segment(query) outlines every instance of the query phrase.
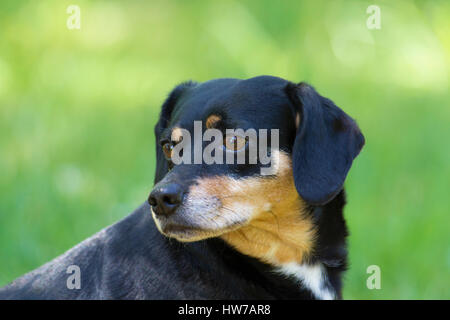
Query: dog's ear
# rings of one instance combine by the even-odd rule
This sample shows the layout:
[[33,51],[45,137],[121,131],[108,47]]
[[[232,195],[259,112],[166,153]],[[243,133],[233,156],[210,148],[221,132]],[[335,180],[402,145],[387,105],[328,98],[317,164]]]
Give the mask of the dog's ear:
[[154,181],[155,184],[161,180],[165,176],[168,171],[168,165],[163,152],[160,142],[162,132],[167,128],[171,118],[172,112],[177,102],[183,94],[188,88],[196,85],[197,83],[190,81],[179,84],[172,90],[163,104],[161,110],[158,122],[155,126],[154,130],[156,142],[156,169]]
[[365,142],[364,138],[355,121],[339,108],[330,100],[321,96],[310,86],[304,83],[297,84],[289,83],[286,88],[286,92],[294,106],[295,110],[300,118],[292,151],[293,172],[296,189],[301,197],[308,203],[314,205],[323,205],[332,200],[342,189],[345,179],[354,159],[359,153]]

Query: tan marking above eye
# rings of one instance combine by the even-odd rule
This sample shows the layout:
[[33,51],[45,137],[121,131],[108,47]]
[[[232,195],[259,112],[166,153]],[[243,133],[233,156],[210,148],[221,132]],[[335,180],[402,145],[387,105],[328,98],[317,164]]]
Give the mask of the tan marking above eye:
[[182,129],[178,127],[176,127],[172,129],[171,136],[171,140],[177,143],[181,141],[182,137]]
[[212,114],[206,120],[206,127],[207,129],[214,128],[217,123],[223,119],[218,115]]
[[227,149],[232,151],[236,151],[240,150],[245,147],[247,140],[245,137],[237,135],[229,134],[224,137],[224,145]]
[[165,155],[166,159],[171,159],[172,156],[173,144],[169,142],[166,142],[162,147],[164,155]]

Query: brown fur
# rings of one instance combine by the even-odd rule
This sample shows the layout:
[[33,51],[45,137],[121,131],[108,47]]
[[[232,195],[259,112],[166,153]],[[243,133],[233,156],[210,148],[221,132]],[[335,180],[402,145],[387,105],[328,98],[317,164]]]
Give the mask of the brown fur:
[[175,127],[172,129],[171,136],[171,140],[176,143],[180,142],[182,138],[182,133],[181,128],[177,127]]
[[220,116],[213,114],[206,119],[206,128],[208,129],[215,128],[215,127],[219,121],[221,121],[222,118]]
[[[219,199],[221,203],[220,214],[220,219],[228,219],[230,225],[239,221],[239,225],[235,226],[231,231],[221,234],[222,238],[242,253],[259,259],[265,262],[277,265],[293,262],[301,263],[304,258],[312,252],[315,236],[314,224],[305,213],[305,204],[298,194],[294,184],[290,156],[280,152],[279,159],[279,169],[276,177],[263,177],[240,179],[233,179],[229,177],[216,177],[199,180],[196,186],[191,189],[191,197],[208,195]],[[248,222],[242,224],[242,220]]]

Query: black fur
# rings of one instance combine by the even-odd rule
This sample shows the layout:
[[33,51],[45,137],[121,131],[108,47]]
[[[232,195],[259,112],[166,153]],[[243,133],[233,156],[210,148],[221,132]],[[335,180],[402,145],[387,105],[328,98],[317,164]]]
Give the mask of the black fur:
[[304,82],[297,86],[287,85],[287,91],[288,95],[299,110],[301,122],[296,137],[293,149],[293,168],[296,187],[301,197],[309,203],[319,205],[324,204],[335,197],[342,188],[346,177],[354,158],[358,155],[364,144],[364,138],[354,121],[330,100],[321,96],[311,87]]
[[160,114],[160,118],[155,126],[154,130],[156,141],[156,154],[157,164],[155,174],[155,183],[161,180],[164,176],[168,170],[166,161],[164,161],[164,155],[162,151],[161,147],[158,142],[160,140],[162,131],[167,128],[169,122],[174,108],[181,95],[190,87],[194,86],[196,84],[190,81],[189,82],[185,82],[179,85],[171,92],[162,106]]
[[[271,266],[237,252],[220,239],[216,238],[190,243],[182,243],[165,237],[156,229],[150,213],[150,206],[146,203],[129,216],[86,240],[54,260],[16,280],[0,290],[0,299],[313,299],[317,297],[297,280],[276,274]],[[345,196],[342,186],[352,162],[362,147],[364,140],[355,122],[329,100],[320,96],[313,88],[305,84],[296,85],[280,78],[264,76],[247,80],[219,79],[200,84],[189,82],[178,86],[169,96],[162,108],[161,115],[155,129],[157,143],[155,184],[168,176],[169,169],[159,142],[169,127],[176,122],[183,122],[183,127],[188,128],[193,119],[204,120],[204,116],[213,112],[221,114],[229,127],[280,128],[280,148],[292,154],[296,187],[299,193],[309,204],[308,210],[318,230],[318,237],[313,256],[309,257],[309,263],[320,262],[325,266],[330,286],[341,296],[341,279],[347,260],[346,241],[347,231],[343,215]],[[214,165],[207,169],[202,166],[180,165],[170,174],[187,185],[192,182],[193,177],[201,175],[233,174],[239,176],[254,175],[258,166],[244,166]],[[81,270],[81,289],[68,289],[66,283],[68,276],[66,270],[71,265],[78,265]],[[295,112],[301,112],[301,124],[297,131],[295,124]]]

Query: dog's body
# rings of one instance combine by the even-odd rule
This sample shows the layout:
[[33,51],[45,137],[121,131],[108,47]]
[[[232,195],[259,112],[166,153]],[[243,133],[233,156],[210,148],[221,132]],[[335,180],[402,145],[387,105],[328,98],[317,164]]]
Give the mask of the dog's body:
[[[215,238],[191,243],[183,243],[165,238],[156,228],[149,212],[150,208],[148,204],[144,204],[131,215],[84,241],[61,256],[11,283],[0,291],[0,299],[308,299],[317,298],[294,277],[287,278],[284,274],[273,272],[273,268],[253,258],[241,254],[233,249],[220,239]],[[338,267],[334,267],[336,257],[330,260],[331,266],[325,266],[333,287],[339,292],[340,286],[340,274],[345,266],[345,250]],[[71,264],[80,266],[81,289],[68,289],[67,282],[72,273],[66,273]]]
[[[163,105],[160,119],[155,129],[157,140],[157,167],[154,188],[147,203],[121,221],[103,230],[49,263],[22,277],[0,290],[0,299],[277,299],[341,299],[341,276],[346,267],[346,229],[343,213],[345,202],[343,183],[353,160],[365,142],[354,121],[327,99],[320,96],[309,86],[302,84],[298,86],[279,78],[263,76],[247,80],[221,79],[200,84],[188,83],[177,86]],[[223,131],[227,128],[264,128],[281,130],[276,173],[266,177],[259,174],[260,164],[173,164],[173,147],[188,140],[179,132],[193,132],[192,121],[202,121],[207,127]],[[234,134],[232,148],[228,144],[228,135],[223,141],[223,151],[234,156],[248,148],[248,140]],[[68,287],[68,267],[79,266],[81,280],[80,289]]]

